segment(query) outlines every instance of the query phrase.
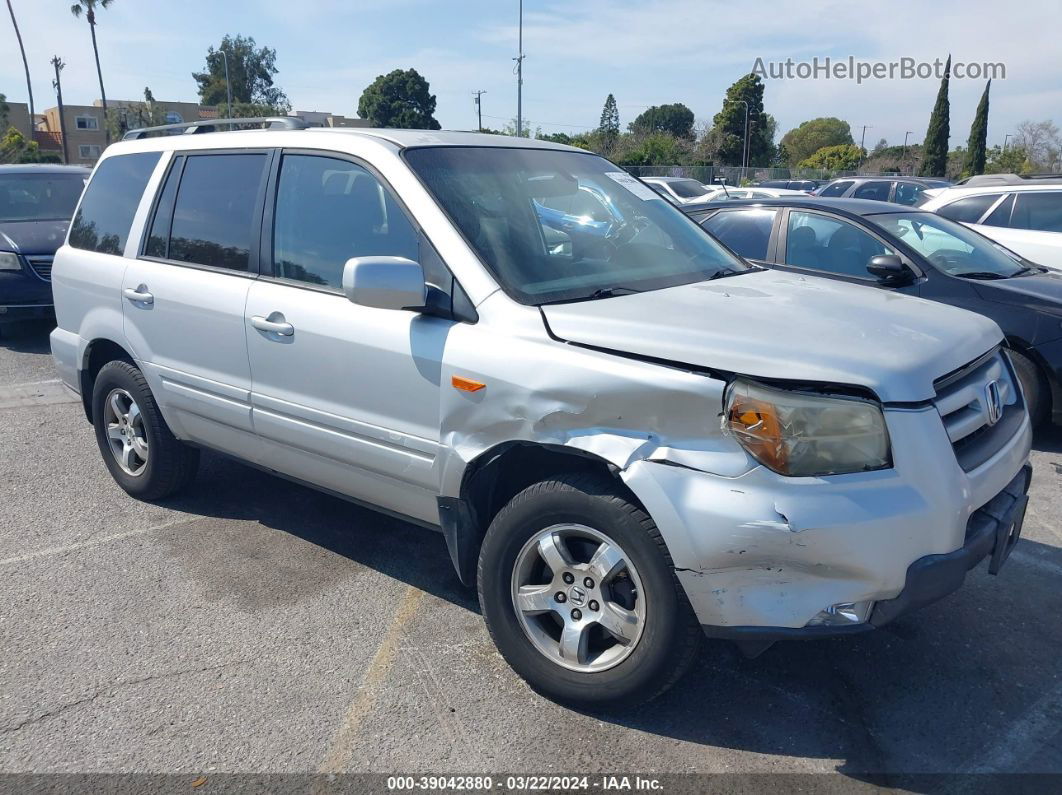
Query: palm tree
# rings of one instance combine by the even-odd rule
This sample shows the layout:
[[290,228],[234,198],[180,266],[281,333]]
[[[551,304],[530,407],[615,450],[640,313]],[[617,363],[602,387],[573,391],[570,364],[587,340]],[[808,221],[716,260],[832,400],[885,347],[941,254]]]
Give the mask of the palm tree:
[[84,10],[90,28],[98,77],[100,86],[104,122],[103,126],[106,138],[109,144],[109,134],[106,123],[107,113],[107,104],[100,63],[95,31],[96,20],[95,15],[96,6],[106,9],[114,0],[79,0],[71,6],[71,13],[78,18]]
[[7,4],[20,49],[24,66],[26,77],[28,94],[30,121],[30,140],[32,140],[33,134],[35,127],[35,113],[31,82],[26,55],[21,36],[11,2],[11,0],[7,0]]

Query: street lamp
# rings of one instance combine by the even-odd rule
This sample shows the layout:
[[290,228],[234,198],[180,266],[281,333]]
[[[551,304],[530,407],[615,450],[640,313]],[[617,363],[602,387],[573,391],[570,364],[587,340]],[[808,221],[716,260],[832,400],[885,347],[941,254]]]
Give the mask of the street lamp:
[[229,68],[227,58],[227,54],[222,48],[218,52],[222,55],[224,63],[226,86],[227,107],[226,118],[232,118],[232,111],[231,86],[229,76]]
[[1005,152],[1007,148],[1007,144],[1010,137],[1013,137],[1013,134],[1007,134],[1006,133],[1002,152]]
[[865,133],[868,128],[873,128],[869,125],[863,125],[862,130],[860,148],[860,154],[859,161],[857,165],[857,173],[863,162],[864,145],[865,141]]

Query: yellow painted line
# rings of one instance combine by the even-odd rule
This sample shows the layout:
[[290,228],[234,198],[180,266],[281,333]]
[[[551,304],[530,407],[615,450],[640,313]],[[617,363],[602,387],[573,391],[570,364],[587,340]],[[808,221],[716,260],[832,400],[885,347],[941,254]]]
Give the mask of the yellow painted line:
[[321,773],[340,773],[346,769],[350,761],[362,721],[372,710],[376,702],[378,690],[392,668],[398,653],[398,644],[405,627],[415,614],[424,592],[412,586],[408,586],[391,623],[366,671],[362,685],[348,709],[344,722],[332,739],[328,753],[320,767]]

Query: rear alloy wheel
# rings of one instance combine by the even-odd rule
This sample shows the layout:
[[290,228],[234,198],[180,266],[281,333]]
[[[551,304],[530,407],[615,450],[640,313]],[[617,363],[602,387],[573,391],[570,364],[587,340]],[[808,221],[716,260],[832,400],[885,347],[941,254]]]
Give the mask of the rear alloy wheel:
[[478,581],[480,603],[489,632],[507,663],[538,692],[561,702],[596,707],[629,707],[657,696],[679,679],[691,663],[701,636],[700,626],[676,577],[670,555],[656,525],[622,485],[603,473],[571,473],[533,484],[515,496],[492,520],[479,554]]
[[104,365],[95,378],[92,395],[92,414],[98,446],[108,469],[117,483],[132,496],[146,500],[155,500],[171,495],[188,485],[194,477],[198,466],[199,452],[176,439],[165,422],[143,374],[132,362],[116,359]]

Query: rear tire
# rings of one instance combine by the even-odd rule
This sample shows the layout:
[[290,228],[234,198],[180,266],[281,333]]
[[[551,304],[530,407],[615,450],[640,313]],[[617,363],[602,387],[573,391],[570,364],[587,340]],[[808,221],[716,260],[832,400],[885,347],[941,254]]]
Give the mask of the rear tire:
[[143,500],[157,500],[171,495],[186,487],[194,478],[198,467],[199,451],[182,443],[173,436],[164,419],[141,371],[132,362],[117,360],[108,363],[101,368],[95,380],[92,396],[92,413],[97,441],[105,463],[115,481],[130,495]]
[[1046,378],[1036,363],[1023,354],[1010,349],[1009,354],[1022,388],[1031,422],[1034,428],[1044,423],[1050,410],[1050,388]]
[[697,650],[702,632],[675,574],[669,552],[654,522],[614,481],[603,475],[578,473],[533,484],[514,497],[492,520],[481,549],[478,572],[479,599],[489,632],[505,660],[538,693],[561,702],[594,707],[628,707],[652,699],[671,687],[687,670]]

